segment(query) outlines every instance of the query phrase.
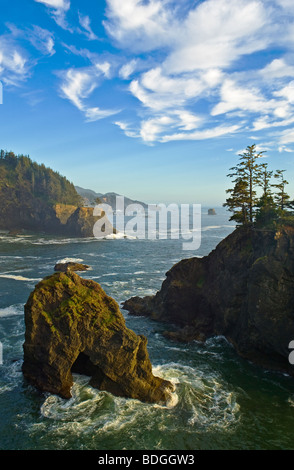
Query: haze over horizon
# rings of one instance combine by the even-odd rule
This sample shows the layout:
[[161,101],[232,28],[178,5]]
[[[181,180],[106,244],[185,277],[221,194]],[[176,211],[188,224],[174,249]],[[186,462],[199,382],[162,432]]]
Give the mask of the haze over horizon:
[[266,151],[265,158],[271,169],[285,169],[289,195],[294,198],[294,169],[293,162],[294,140],[294,2],[290,0],[123,0],[1,0],[0,79],[3,85],[3,103],[1,107],[1,148],[29,155],[33,160],[57,170],[76,185],[102,193],[115,192],[137,200],[153,203],[198,203],[204,206],[221,206],[225,199],[225,190],[232,185],[226,175],[237,162],[237,155],[249,145],[256,144],[258,151]]

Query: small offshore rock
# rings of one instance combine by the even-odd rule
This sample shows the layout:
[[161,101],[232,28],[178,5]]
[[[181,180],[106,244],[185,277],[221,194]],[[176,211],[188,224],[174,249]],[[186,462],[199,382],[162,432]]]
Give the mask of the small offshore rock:
[[64,272],[71,271],[85,271],[89,269],[91,267],[90,266],[83,264],[75,262],[68,262],[64,263],[57,263],[54,268],[54,271]]
[[208,209],[208,215],[216,215],[216,213],[215,209],[211,208],[213,209]]

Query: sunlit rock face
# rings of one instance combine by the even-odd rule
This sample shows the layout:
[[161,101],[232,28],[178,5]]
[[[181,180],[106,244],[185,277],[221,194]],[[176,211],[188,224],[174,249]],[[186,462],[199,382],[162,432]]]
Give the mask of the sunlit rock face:
[[125,320],[115,300],[107,295],[98,283],[82,278],[70,269],[65,272],[57,272],[41,281],[30,295],[25,307],[25,331],[23,374],[28,381],[42,391],[50,392],[68,399],[71,395],[71,388],[73,384],[72,372],[88,375],[92,386],[113,393],[114,395],[133,398],[152,403],[167,403],[173,390],[171,383],[153,375],[152,368],[147,349],[147,338],[136,334],[126,327]]

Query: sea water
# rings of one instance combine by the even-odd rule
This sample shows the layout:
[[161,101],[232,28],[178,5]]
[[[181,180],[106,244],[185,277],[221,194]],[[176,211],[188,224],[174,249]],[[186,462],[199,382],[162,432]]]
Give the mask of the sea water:
[[80,275],[98,282],[119,304],[132,296],[143,296],[153,294],[160,288],[166,272],[177,262],[184,258],[207,255],[220,241],[234,230],[234,225],[228,221],[228,215],[221,207],[213,217],[202,211],[202,243],[198,252],[183,251],[181,239],[154,240],[116,237],[102,240],[90,239],[76,239],[30,234],[13,237],[0,232],[0,340],[2,348],[2,363],[0,367],[0,449],[28,449],[165,450],[242,449],[294,449],[294,386],[292,378],[264,370],[238,357],[231,345],[222,337],[211,338],[204,344],[194,342],[189,344],[175,343],[168,340],[162,334],[169,326],[141,317],[134,317],[122,310],[128,327],[148,338],[148,350],[155,374],[175,383],[175,392],[168,406],[141,403],[137,400],[116,397],[109,393],[91,388],[88,377],[75,375],[71,398],[67,400],[51,394],[41,393],[24,381],[21,369],[25,328],[23,306],[38,281],[52,273],[56,262],[64,260],[79,260],[92,268]]

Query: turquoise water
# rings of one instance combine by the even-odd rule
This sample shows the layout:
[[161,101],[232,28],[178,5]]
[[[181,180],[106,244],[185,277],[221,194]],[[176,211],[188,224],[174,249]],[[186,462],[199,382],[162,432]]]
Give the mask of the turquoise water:
[[98,282],[119,304],[131,296],[153,294],[159,289],[167,271],[179,260],[192,256],[204,256],[214,249],[218,242],[234,229],[226,213],[220,209],[217,216],[209,216],[204,212],[202,218],[202,243],[198,252],[182,251],[182,240],[88,239],[66,239],[38,235],[11,237],[4,233],[0,234],[0,340],[3,346],[3,363],[0,367],[0,449],[60,449],[133,450],[268,449],[294,449],[294,388],[293,379],[261,369],[239,358],[232,347],[221,337],[210,339],[205,345],[195,342],[191,344],[172,343],[163,337],[162,332],[168,327],[145,318],[132,317],[122,310],[129,328],[148,337],[148,349],[155,373],[174,382],[176,389],[172,402],[166,407],[144,404],[136,400],[119,398],[89,387],[87,377],[74,375],[73,398],[65,400],[53,395],[40,393],[24,382],[21,370],[23,354],[24,330],[23,306],[38,280],[52,273],[55,262],[68,258],[82,260],[92,268],[82,275]]

